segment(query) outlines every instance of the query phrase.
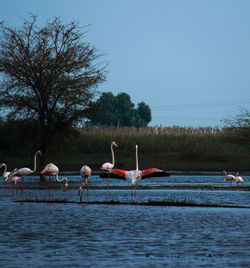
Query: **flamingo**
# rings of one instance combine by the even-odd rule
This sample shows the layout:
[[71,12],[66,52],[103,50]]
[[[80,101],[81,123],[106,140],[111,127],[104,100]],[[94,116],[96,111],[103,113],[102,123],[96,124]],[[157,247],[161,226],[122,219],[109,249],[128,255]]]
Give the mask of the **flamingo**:
[[115,164],[115,158],[114,153],[113,146],[118,147],[118,146],[115,141],[112,141],[111,144],[111,149],[112,159],[112,163],[108,162],[106,162],[101,166],[101,170],[106,171],[108,175],[107,178],[107,193],[109,193],[109,175],[111,172]]
[[5,181],[8,177],[10,173],[11,172],[7,172],[7,165],[5,163],[1,163],[0,166],[0,168],[4,167],[4,170],[2,176]]
[[106,162],[101,166],[101,170],[107,171],[111,171],[113,168],[115,164],[115,158],[113,148],[113,146],[118,147],[118,146],[115,141],[112,141],[111,144],[111,149],[112,159],[112,163],[108,162]]
[[235,176],[231,174],[226,174],[228,173],[224,170],[221,172],[223,173],[225,177],[224,180],[225,182],[229,182],[229,185],[232,186],[232,180],[235,180]]
[[244,184],[244,180],[240,175],[239,177],[239,172],[237,172],[236,175],[235,180],[237,184],[239,183]]
[[36,160],[38,153],[41,157],[42,155],[42,154],[40,150],[39,150],[35,153],[34,158],[34,167],[32,171],[31,169],[26,167],[18,169],[19,170],[14,170],[10,176],[11,181],[13,177],[17,176],[22,177],[21,188],[21,199],[23,202],[24,198],[24,189],[23,191],[24,176],[25,176],[29,175],[35,172],[37,167],[36,162]]
[[[87,188],[87,199],[88,197],[88,190],[89,186],[88,184],[88,180],[91,175],[91,168],[89,166],[85,165],[80,169],[80,175],[82,176],[83,180],[83,181],[80,185],[78,194],[80,197],[80,203],[82,200],[82,198],[85,188]],[[81,194],[82,187],[82,185],[84,189],[83,190]]]
[[0,168],[4,167],[4,170],[2,176],[5,182],[5,192],[6,194],[6,189],[7,185],[6,187],[6,182],[8,179],[8,175],[9,177],[10,172],[7,172],[7,165],[5,163],[1,163]]
[[58,176],[59,172],[59,168],[55,165],[52,163],[50,163],[45,166],[45,167],[41,172],[41,174],[49,173],[50,176],[52,176],[52,183],[50,177],[49,188],[49,200],[50,198],[50,184],[52,184],[52,202],[54,199],[54,175],[58,182],[62,182],[65,181],[65,186],[64,190],[65,192],[68,188],[68,179],[66,178],[59,179]]
[[[116,169],[112,169],[110,176],[110,177],[125,180],[131,180],[132,186],[135,184],[135,191],[134,196],[136,200],[136,188],[140,179],[143,179],[153,177],[165,176],[169,176],[169,174],[162,170],[157,168],[151,168],[143,170],[139,170],[138,159],[138,145],[135,145],[136,151],[136,168],[137,169],[128,171],[126,170]],[[131,190],[131,199],[133,199],[133,187]],[[101,174],[101,177],[104,177],[105,175],[106,174]]]
[[7,165],[5,163],[1,163],[0,165],[0,169],[2,167],[4,167],[4,170],[2,175],[5,182],[6,184],[8,180],[9,181],[15,184],[17,183],[20,178],[21,177],[15,176],[13,177],[11,176],[13,172],[17,170],[18,169],[14,169],[14,171],[10,172],[7,171]]

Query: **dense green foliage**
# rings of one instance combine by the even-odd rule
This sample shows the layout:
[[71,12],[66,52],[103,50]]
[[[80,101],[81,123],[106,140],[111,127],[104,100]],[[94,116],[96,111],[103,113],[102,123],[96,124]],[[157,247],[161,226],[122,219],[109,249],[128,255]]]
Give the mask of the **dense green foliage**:
[[104,92],[96,102],[92,104],[96,112],[90,121],[91,125],[114,126],[126,126],[143,127],[147,126],[151,119],[151,111],[148,105],[143,102],[139,103],[137,108],[134,108],[134,104],[131,101],[130,96],[126,93],[122,92],[115,96],[110,92]]

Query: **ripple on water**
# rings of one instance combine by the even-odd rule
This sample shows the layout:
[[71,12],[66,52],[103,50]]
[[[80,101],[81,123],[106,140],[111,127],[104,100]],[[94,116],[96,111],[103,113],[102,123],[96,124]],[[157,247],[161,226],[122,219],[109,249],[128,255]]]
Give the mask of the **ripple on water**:
[[[218,267],[218,265],[228,267],[247,267],[250,263],[249,251],[250,247],[249,227],[250,217],[249,209],[211,208],[126,206],[122,205],[113,206],[101,205],[58,204],[26,203],[21,204],[12,202],[9,197],[4,198],[0,189],[0,208],[2,212],[0,220],[0,266],[7,267],[63,267],[136,267],[143,265],[149,267],[162,267],[166,266],[179,267]],[[162,191],[148,192],[147,198],[158,196],[163,199],[167,196],[182,198],[190,196],[194,199],[207,200],[226,200],[230,203],[249,203],[249,193],[235,194],[230,191],[196,192],[174,191],[170,193]],[[130,191],[124,191],[120,194],[119,190],[114,193],[121,198],[130,198]],[[106,198],[106,191],[100,192],[96,196],[94,191],[90,198]],[[145,191],[138,191],[138,198],[144,198]],[[69,197],[74,194],[69,191]],[[60,196],[59,190],[56,194]]]

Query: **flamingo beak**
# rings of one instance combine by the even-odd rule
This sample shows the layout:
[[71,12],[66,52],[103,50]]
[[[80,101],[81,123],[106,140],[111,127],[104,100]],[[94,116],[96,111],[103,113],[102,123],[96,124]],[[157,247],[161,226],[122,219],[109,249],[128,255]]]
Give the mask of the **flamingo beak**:
[[68,186],[69,188],[67,181],[65,184],[64,192],[68,190]]
[[49,169],[45,169],[41,171],[41,174],[43,174],[49,171],[47,170]]

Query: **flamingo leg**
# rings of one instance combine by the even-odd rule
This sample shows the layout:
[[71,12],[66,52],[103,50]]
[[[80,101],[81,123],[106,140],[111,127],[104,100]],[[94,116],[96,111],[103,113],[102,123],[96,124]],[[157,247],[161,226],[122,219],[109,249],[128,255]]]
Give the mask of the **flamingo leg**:
[[137,185],[135,185],[135,191],[134,196],[136,202],[136,189]]
[[21,188],[21,200],[24,201],[24,188],[23,190],[24,186],[24,177],[22,177]]
[[12,182],[11,190],[12,192],[11,194],[13,197],[14,193],[14,186]]
[[85,190],[85,186],[82,187],[84,187],[81,193],[80,198],[80,202],[82,202],[82,198]]
[[109,175],[108,173],[107,184],[107,201],[109,201]]
[[49,182],[49,199],[50,201],[50,196],[51,182],[51,177],[50,175]]
[[52,201],[56,201],[54,199],[54,176],[52,176]]
[[80,203],[81,201],[82,203],[82,197],[83,195],[81,190],[79,190]]
[[18,188],[19,187],[15,186],[16,190],[17,198],[18,200]]
[[88,203],[89,195],[89,190],[88,179],[86,183],[87,185],[87,201]]
[[133,201],[133,185],[131,188],[131,201]]
[[4,189],[5,187],[4,194],[5,196],[7,193],[7,182],[5,180],[5,185]]

